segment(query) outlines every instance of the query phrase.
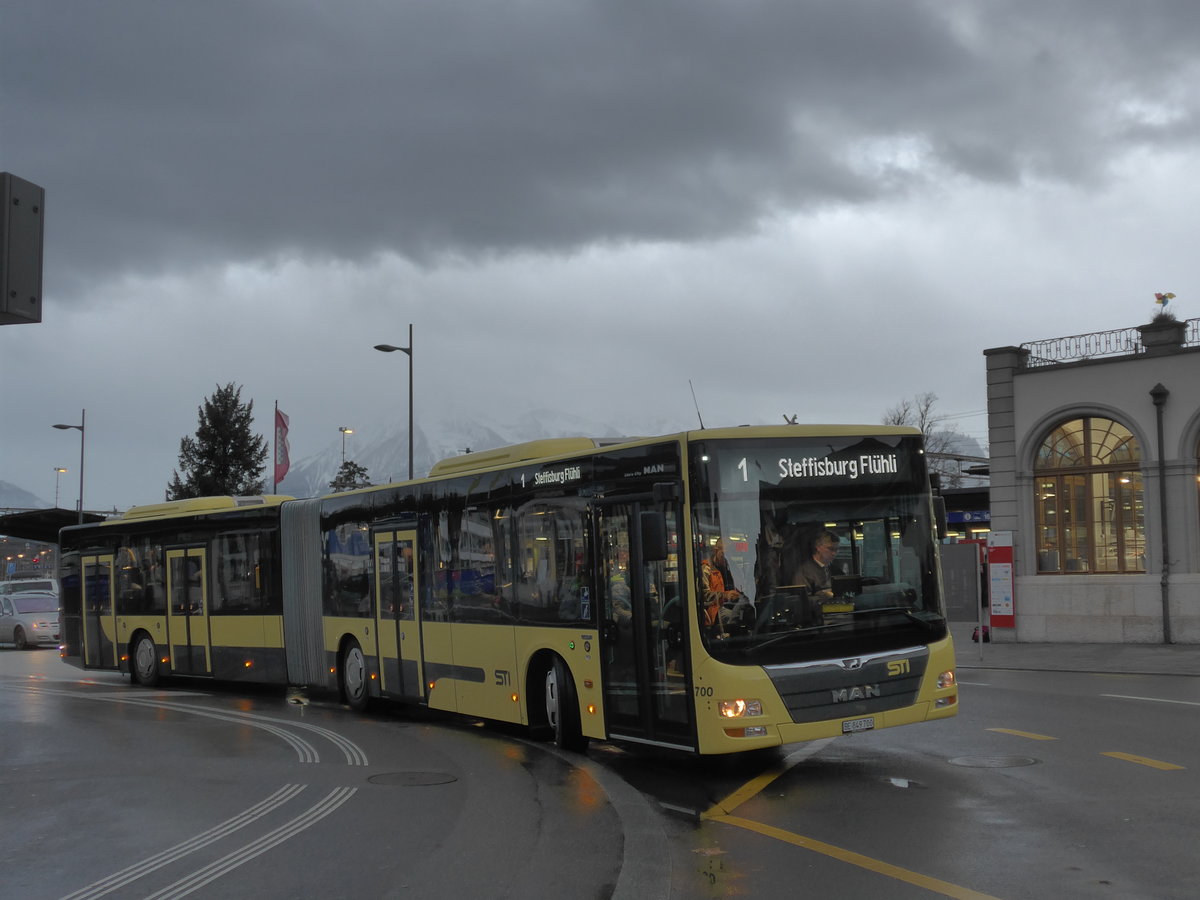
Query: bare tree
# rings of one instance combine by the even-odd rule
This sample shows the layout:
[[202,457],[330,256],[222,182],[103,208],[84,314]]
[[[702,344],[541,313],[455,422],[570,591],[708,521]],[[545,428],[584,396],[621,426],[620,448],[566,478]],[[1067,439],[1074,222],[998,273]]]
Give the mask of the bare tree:
[[930,471],[939,474],[944,485],[950,487],[958,486],[962,479],[960,464],[952,452],[960,436],[954,428],[945,426],[949,417],[937,410],[938,396],[931,391],[902,400],[885,411],[882,424],[915,427],[924,434],[926,454],[929,458]]

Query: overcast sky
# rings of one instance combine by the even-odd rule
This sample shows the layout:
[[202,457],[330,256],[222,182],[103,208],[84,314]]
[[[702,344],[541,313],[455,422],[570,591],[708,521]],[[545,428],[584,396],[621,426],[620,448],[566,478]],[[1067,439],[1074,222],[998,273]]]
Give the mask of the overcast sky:
[[414,324],[416,416],[432,422],[448,408],[503,420],[535,408],[568,410],[636,432],[653,419],[695,423],[690,378],[706,425],[808,421],[878,422],[896,402],[931,390],[959,430],[986,441],[984,348],[1145,323],[1156,291],[1172,291],[1180,318],[1199,317],[1197,230],[1200,5],[1191,0],[756,2],[752,0],[438,0],[223,2],[0,0],[0,167],[46,189],[43,323],[0,327],[0,478],[51,500],[57,464],[66,467],[59,505],[75,506],[79,434],[51,429],[87,414],[87,508],[159,502],[202,402],[220,384],[239,383],[265,435],[276,400],[291,418],[293,460],[337,445],[342,424],[368,434],[405,416],[407,359],[372,351],[374,343],[405,344]]

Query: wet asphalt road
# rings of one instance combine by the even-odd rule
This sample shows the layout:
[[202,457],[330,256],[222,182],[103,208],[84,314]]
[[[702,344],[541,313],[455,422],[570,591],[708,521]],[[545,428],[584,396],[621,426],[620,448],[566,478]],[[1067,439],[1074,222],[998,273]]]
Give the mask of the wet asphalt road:
[[390,707],[359,716],[322,697],[292,705],[282,692],[181,683],[153,692],[131,687],[123,676],[72,670],[51,651],[0,650],[0,810],[0,894],[16,898],[155,897],[718,897],[1192,898],[1200,872],[1193,845],[1199,827],[1200,677],[964,669],[962,712],[953,720],[730,759],[689,760],[594,744],[586,757],[564,755],[513,730]]

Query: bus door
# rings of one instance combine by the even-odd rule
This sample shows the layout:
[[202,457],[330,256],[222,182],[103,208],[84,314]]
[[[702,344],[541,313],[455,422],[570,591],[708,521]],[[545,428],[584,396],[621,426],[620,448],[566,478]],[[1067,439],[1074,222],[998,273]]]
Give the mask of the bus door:
[[423,696],[419,628],[415,615],[416,581],[415,551],[416,539],[415,531],[376,532],[374,537],[378,664],[383,692],[417,699]]
[[[672,509],[649,501],[602,504],[597,507],[598,550],[600,558],[600,610],[606,728],[610,737],[693,750],[695,739],[687,690],[683,611],[677,549],[677,523]],[[666,561],[642,559],[641,513],[657,509],[665,515],[671,543]]]
[[83,662],[85,666],[117,668],[116,621],[114,600],[115,586],[112,555],[94,556],[84,556],[81,561],[83,574],[82,595]]
[[169,549],[166,554],[167,563],[168,635],[173,673],[203,675],[211,674],[210,636],[207,597],[206,551],[202,546],[183,549]]

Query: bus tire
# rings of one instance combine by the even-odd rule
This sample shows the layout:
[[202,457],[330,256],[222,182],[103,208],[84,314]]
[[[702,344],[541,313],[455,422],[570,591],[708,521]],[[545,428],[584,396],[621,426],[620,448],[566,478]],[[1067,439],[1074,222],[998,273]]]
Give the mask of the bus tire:
[[585,752],[589,740],[582,735],[578,698],[570,672],[563,660],[556,656],[546,674],[545,683],[546,714],[554,735],[555,744],[561,749],[572,752]]
[[365,656],[357,641],[351,640],[344,645],[340,655],[338,671],[340,692],[343,700],[351,709],[361,712],[367,708],[369,700]]
[[135,639],[130,657],[130,672],[134,682],[148,688],[155,687],[159,682],[160,675],[159,670],[157,649],[153,640],[148,634],[142,633]]

